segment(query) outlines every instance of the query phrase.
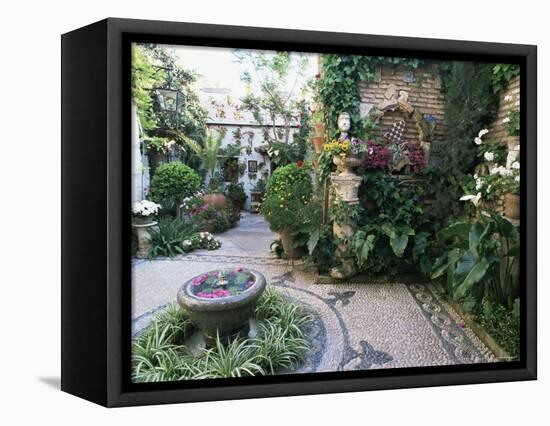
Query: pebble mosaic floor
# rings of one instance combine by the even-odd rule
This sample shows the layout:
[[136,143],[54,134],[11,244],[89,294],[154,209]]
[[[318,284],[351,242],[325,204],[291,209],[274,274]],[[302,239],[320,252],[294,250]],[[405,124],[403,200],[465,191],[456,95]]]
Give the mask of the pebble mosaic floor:
[[[134,260],[132,267],[132,308],[133,332],[137,333],[149,324],[157,312],[175,300],[178,289],[185,281],[195,275],[222,267],[226,268],[244,266],[261,272],[270,284],[297,301],[308,305],[314,318],[309,331],[311,350],[305,362],[296,372],[322,372],[480,363],[497,361],[492,353],[463,322],[432,285],[423,283],[413,284],[394,283],[314,284],[314,275],[289,261],[273,258],[266,248],[274,238],[260,216],[243,216],[240,227],[221,235],[222,249],[211,252],[196,252],[171,259],[149,260]],[[246,249],[238,246],[245,245],[250,242]]]

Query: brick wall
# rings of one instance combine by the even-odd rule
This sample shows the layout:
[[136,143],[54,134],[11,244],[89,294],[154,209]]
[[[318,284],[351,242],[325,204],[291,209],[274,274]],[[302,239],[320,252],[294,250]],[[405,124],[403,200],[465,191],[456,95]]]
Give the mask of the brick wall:
[[[437,68],[427,65],[414,70],[410,75],[409,70],[399,67],[383,66],[378,71],[379,78],[374,81],[359,83],[362,103],[375,106],[384,100],[384,94],[390,85],[394,84],[398,91],[403,90],[409,93],[408,102],[422,114],[431,114],[436,123],[432,140],[442,140],[444,136],[444,98],[441,92],[441,82]],[[386,132],[393,122],[404,118],[404,114],[399,111],[387,111],[381,119],[375,136],[381,137]],[[406,118],[405,140],[418,140],[418,135],[414,118]]]
[[489,128],[490,133],[485,137],[489,139],[496,139],[507,145],[510,151],[515,151],[515,149],[519,144],[520,136],[510,136],[503,121],[507,118],[510,111],[514,109],[519,109],[520,81],[519,76],[515,76],[510,82],[505,90],[501,91],[500,96],[500,104],[496,119]]

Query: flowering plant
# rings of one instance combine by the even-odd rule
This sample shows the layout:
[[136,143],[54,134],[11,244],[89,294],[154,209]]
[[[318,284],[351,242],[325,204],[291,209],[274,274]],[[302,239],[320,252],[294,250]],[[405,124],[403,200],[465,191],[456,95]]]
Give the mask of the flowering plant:
[[199,249],[215,250],[221,247],[221,243],[217,240],[208,232],[200,232],[195,234],[188,239],[182,241],[181,246],[185,252],[190,252],[194,250]]
[[340,140],[335,139],[330,142],[323,145],[323,151],[328,152],[333,155],[346,155],[350,150],[351,145],[350,141],[346,139]]
[[311,201],[312,197],[312,186],[311,177],[307,169],[303,167],[299,167],[295,164],[290,164],[286,166],[277,168],[274,172],[270,179],[265,199],[261,206],[261,210],[273,231],[289,230],[294,231],[298,229],[305,223],[308,212],[308,205]]
[[489,133],[489,129],[483,129],[479,131],[478,136],[474,139],[474,143],[478,146],[478,150],[477,155],[481,160],[490,163],[500,163],[506,160],[507,150],[505,145],[498,141],[492,140],[483,140],[484,136]]
[[[512,163],[510,168],[498,164],[495,160],[497,159],[496,150],[485,152],[483,156],[487,163],[486,166],[489,173],[482,175],[477,173],[470,177],[466,178],[463,188],[466,194],[459,199],[462,201],[470,201],[477,207],[481,200],[492,201],[499,200],[504,194],[509,193],[518,194],[520,178],[519,174],[520,166],[519,157]],[[507,157],[499,153],[498,157],[501,161]],[[505,148],[502,144],[498,145]]]
[[134,203],[132,207],[132,212],[135,217],[147,217],[152,216],[158,214],[159,210],[161,206],[154,202],[147,200],[141,200],[141,201]]
[[363,164],[366,169],[384,169],[388,168],[392,160],[392,152],[386,145],[369,139],[366,143],[366,153]]

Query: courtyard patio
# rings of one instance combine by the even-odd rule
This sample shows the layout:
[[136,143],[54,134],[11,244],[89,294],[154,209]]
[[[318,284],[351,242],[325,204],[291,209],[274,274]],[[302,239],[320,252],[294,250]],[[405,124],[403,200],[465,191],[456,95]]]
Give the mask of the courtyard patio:
[[180,287],[185,281],[206,271],[224,268],[235,268],[245,265],[262,273],[270,284],[291,298],[306,305],[314,318],[310,326],[309,334],[311,349],[304,361],[296,368],[295,372],[320,372],[478,363],[496,361],[494,354],[485,346],[448,303],[443,300],[435,287],[428,283],[377,283],[369,282],[349,284],[315,284],[315,273],[307,270],[299,261],[279,259],[268,249],[275,237],[262,216],[244,213],[238,226],[216,237],[222,242],[221,248],[213,252],[202,250],[172,258],[158,258],[154,260],[133,260],[132,322],[134,335],[148,327],[155,316],[173,302]]

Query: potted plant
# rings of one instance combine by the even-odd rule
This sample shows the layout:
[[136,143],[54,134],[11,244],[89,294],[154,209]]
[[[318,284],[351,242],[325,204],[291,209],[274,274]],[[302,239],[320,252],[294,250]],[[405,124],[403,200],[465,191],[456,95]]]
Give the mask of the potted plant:
[[321,110],[316,110],[313,115],[314,127],[314,132],[312,138],[312,140],[316,153],[322,153],[322,147],[325,141],[325,132],[323,120],[323,114]]
[[186,165],[178,161],[160,164],[151,182],[151,196],[153,201],[176,209],[176,214],[179,218],[180,210],[180,204],[184,198],[193,194],[199,190],[201,182],[200,177],[197,172]]
[[312,184],[310,175],[307,169],[296,164],[290,164],[276,169],[270,179],[266,195],[261,206],[261,210],[272,230],[279,233],[286,256],[292,259],[301,257],[301,251],[294,248],[294,234],[300,231],[306,221],[308,206],[312,197]]
[[348,175],[352,174],[351,168],[361,165],[361,157],[367,146],[364,142],[357,138],[352,138],[340,140],[335,139],[329,143],[325,144],[323,147],[323,151],[330,153],[333,158],[333,162],[337,167],[338,173],[342,175]]
[[154,218],[158,213],[161,207],[160,205],[152,201],[146,200],[141,200],[141,201],[134,203],[132,207],[132,220],[134,224],[140,225],[144,225],[151,224]]
[[219,207],[225,207],[226,203],[225,195],[223,193],[220,189],[220,185],[218,180],[215,175],[216,173],[216,168],[218,161],[218,156],[220,152],[222,143],[222,138],[220,134],[216,139],[211,132],[208,132],[204,147],[202,151],[203,163],[210,177],[208,187],[208,193],[204,195],[203,200],[207,204]]

